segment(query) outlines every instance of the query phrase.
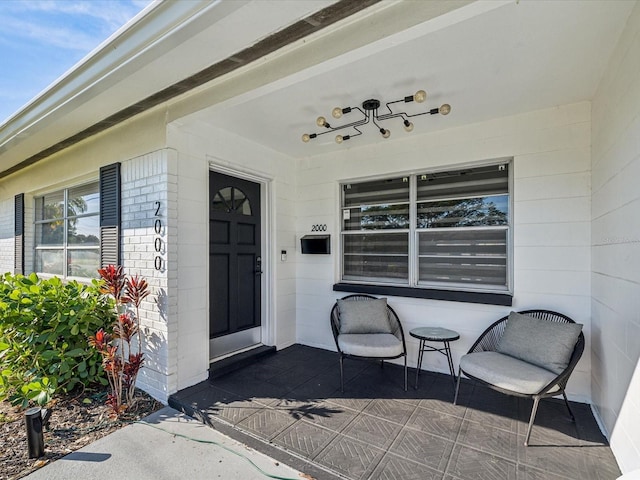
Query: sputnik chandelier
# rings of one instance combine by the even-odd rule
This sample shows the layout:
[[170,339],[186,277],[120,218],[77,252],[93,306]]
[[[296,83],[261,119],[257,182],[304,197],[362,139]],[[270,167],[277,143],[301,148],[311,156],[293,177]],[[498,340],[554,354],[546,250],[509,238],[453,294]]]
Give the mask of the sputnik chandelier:
[[359,128],[358,128],[370,122],[374,124],[383,138],[390,138],[390,130],[381,126],[378,122],[385,121],[394,118],[400,118],[403,122],[404,128],[407,132],[411,132],[414,127],[413,123],[408,119],[417,116],[428,114],[432,115],[437,114],[446,115],[450,113],[452,107],[448,104],[444,104],[438,108],[433,108],[423,112],[413,114],[409,114],[405,112],[394,112],[391,106],[402,102],[407,103],[412,102],[423,103],[426,99],[427,95],[424,90],[419,90],[413,95],[407,96],[402,99],[386,103],[386,108],[389,113],[379,113],[381,102],[377,99],[369,99],[364,101],[361,107],[347,107],[345,108],[337,107],[332,110],[332,116],[337,119],[355,110],[359,111],[363,117],[353,122],[337,126],[333,126],[327,122],[326,118],[321,116],[317,118],[316,123],[319,127],[324,127],[326,130],[316,133],[306,133],[302,135],[302,141],[306,143],[313,139],[325,134],[348,128],[358,132],[347,135],[338,134],[334,140],[339,144],[363,133]]

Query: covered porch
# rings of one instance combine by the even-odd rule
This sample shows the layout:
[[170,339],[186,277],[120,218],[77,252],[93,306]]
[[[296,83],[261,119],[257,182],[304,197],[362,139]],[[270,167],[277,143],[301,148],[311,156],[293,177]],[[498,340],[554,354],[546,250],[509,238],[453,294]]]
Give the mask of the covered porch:
[[345,391],[341,394],[337,353],[297,344],[259,359],[256,363],[185,389],[170,397],[169,405],[201,420],[212,427],[319,480],[345,478],[353,480],[378,479],[462,480],[485,479],[615,479],[621,472],[588,404],[571,402],[577,422],[572,423],[561,400],[542,400],[529,447],[523,445],[531,404],[529,400],[507,396],[468,382],[462,384],[458,405],[452,405],[453,387],[449,375],[421,371],[418,390],[414,388],[414,376],[410,375],[408,392],[403,391],[403,369],[397,365],[355,360],[345,361]]
[[[624,474],[640,468],[640,342],[639,292],[640,200],[636,180],[640,174],[640,3],[636,1],[379,1],[321,0],[289,2],[160,2],[0,128],[1,198],[0,264],[5,271],[42,272],[37,264],[36,201],[97,180],[102,168],[121,164],[120,217],[117,222],[116,259],[130,272],[144,275],[158,294],[142,313],[148,340],[140,386],[162,401],[170,399],[220,429],[256,442],[275,456],[308,462],[318,473],[355,478],[598,478],[615,479],[619,473],[606,437]],[[554,309],[584,325],[585,351],[567,388],[579,420],[568,424],[561,404],[543,401],[529,449],[521,445],[528,403],[465,384],[460,406],[454,407],[446,362],[435,356],[424,363],[420,388],[403,393],[398,366],[348,362],[345,396],[340,394],[338,364],[328,319],[330,308],[346,292],[388,296],[407,330],[436,324],[461,333],[452,350],[455,366],[481,331],[511,310]],[[421,208],[437,202],[486,198],[487,192],[429,195],[419,182],[483,171],[490,166],[502,182],[500,205],[509,222],[497,226],[502,239],[500,289],[483,275],[479,285],[440,285],[429,275],[428,227],[418,215]],[[276,355],[209,383],[207,377],[217,325],[211,323],[215,295],[233,283],[211,258],[226,230],[212,227],[216,204],[212,175],[253,183],[260,223],[242,227],[259,240],[245,271],[257,287],[250,294],[233,293],[242,307],[252,298],[252,342],[279,349]],[[337,127],[350,121],[331,118],[335,109],[401,102],[404,114],[415,116],[415,130],[396,118],[385,128],[327,130],[326,118]],[[379,217],[387,203],[403,206],[377,233],[363,220],[369,210]],[[329,237],[327,254],[308,254],[301,249],[301,238],[318,233]],[[360,238],[387,238],[388,231],[405,242],[387,241],[384,250],[368,252]],[[364,268],[368,258],[395,256],[393,276],[387,275],[384,258],[375,268]],[[346,192],[355,184],[378,194],[359,202]],[[418,341],[408,340],[409,367],[416,367]],[[393,181],[403,194],[386,201]],[[425,115],[450,104],[448,115]],[[413,101],[424,88],[429,93],[425,103]],[[225,213],[245,213],[234,203]],[[224,184],[220,193],[236,191]],[[448,224],[432,230],[452,231]]]

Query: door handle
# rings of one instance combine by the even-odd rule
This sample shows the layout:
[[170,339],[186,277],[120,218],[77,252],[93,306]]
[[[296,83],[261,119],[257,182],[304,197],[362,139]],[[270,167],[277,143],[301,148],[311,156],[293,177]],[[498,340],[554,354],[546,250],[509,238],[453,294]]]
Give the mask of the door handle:
[[257,257],[256,258],[256,263],[254,272],[256,276],[260,275],[264,272],[262,272],[261,263],[261,257],[259,256]]

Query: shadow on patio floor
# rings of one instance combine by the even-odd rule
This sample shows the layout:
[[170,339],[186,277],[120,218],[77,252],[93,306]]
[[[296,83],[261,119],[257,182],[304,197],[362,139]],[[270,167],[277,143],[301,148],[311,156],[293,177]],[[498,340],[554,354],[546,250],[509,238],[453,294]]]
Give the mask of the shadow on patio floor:
[[170,405],[251,446],[318,479],[455,480],[493,479],[562,480],[612,480],[621,474],[606,440],[601,433],[587,404],[572,403],[577,423],[571,422],[562,401],[544,400],[540,404],[529,447],[522,446],[532,403],[528,400],[506,396],[468,382],[462,383],[458,406],[452,405],[453,387],[449,375],[421,372],[418,390],[410,383],[408,393],[402,389],[402,369],[395,365],[352,360],[345,360],[345,394],[340,393],[337,353],[295,344],[273,355],[259,359],[255,364],[211,381],[207,381],[179,392],[170,398]]

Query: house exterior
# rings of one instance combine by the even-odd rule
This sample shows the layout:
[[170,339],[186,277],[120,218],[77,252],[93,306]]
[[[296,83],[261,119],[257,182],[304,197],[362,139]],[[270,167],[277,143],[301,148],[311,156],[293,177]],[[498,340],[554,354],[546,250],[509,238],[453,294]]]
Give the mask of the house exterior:
[[[145,275],[156,294],[143,307],[147,362],[138,379],[141,387],[160,400],[207,378],[210,361],[258,343],[282,349],[295,343],[335,350],[328,315],[336,299],[355,291],[388,297],[406,329],[435,324],[459,331],[462,338],[452,344],[455,365],[486,326],[512,310],[545,308],[565,313],[583,325],[588,346],[566,390],[572,399],[591,404],[624,473],[640,467],[640,374],[638,369],[640,322],[640,194],[635,182],[640,168],[640,5],[636,0],[555,2],[501,1],[362,2],[318,0],[310,1],[160,2],[153,4],[0,127],[0,269],[85,280],[102,264],[120,262],[128,272]],[[374,98],[386,103],[411,96],[399,106],[407,116],[423,112],[414,91],[427,89],[426,110],[450,103],[451,114],[411,117],[412,133],[388,120],[391,138],[384,138],[370,125],[335,132],[353,136],[339,144],[315,117]],[[422,368],[447,372],[446,359],[426,357]],[[301,239],[316,241],[321,254],[302,252]],[[408,337],[409,364],[415,366],[418,344]],[[350,121],[344,111],[344,119],[330,119],[334,127]],[[304,133],[329,133],[301,142]]]

